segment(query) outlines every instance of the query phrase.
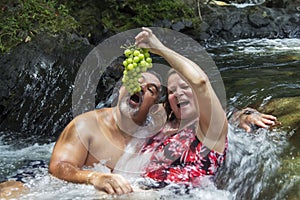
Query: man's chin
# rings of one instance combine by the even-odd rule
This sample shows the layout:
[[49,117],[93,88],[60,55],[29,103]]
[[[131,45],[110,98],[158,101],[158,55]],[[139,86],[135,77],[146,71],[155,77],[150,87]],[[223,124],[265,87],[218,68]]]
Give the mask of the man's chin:
[[138,112],[139,110],[139,106],[137,106],[130,104],[130,96],[125,96],[125,97],[121,99],[121,103],[119,105],[121,114],[130,118],[134,117]]

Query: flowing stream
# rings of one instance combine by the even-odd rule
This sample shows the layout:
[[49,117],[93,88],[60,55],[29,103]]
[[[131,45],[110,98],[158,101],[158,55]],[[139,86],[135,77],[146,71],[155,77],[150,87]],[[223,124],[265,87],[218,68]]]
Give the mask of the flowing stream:
[[[42,144],[18,148],[13,145],[4,144],[0,137],[0,179],[4,179],[17,174],[26,172],[35,174],[35,178],[26,178],[26,185],[30,188],[30,192],[23,195],[19,199],[179,199],[289,199],[300,199],[299,187],[300,177],[300,147],[291,143],[289,139],[293,132],[285,132],[274,129],[270,131],[263,129],[259,129],[253,134],[248,134],[241,130],[232,128],[229,134],[229,146],[226,163],[222,167],[215,178],[215,184],[203,179],[203,187],[189,190],[189,192],[175,185],[172,185],[160,190],[138,190],[141,179],[135,177],[129,178],[137,192],[119,197],[106,195],[97,191],[91,186],[68,183],[49,176],[47,169],[43,167],[39,168],[34,167],[34,162],[41,160],[48,164],[54,143]],[[262,106],[273,98],[300,96],[300,39],[249,39],[228,43],[211,45],[206,48],[220,70],[226,90],[228,105],[239,108],[249,105],[257,105]],[[95,169],[101,171],[107,171],[100,163]],[[15,133],[1,132],[0,135],[9,135]],[[28,113],[33,112],[28,109]]]

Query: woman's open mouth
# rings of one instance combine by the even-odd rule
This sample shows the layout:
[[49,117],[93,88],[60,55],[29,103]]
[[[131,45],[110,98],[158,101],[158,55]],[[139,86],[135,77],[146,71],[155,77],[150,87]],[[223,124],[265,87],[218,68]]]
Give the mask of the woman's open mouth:
[[187,106],[189,103],[189,101],[184,101],[177,104],[178,109],[179,108],[181,108]]

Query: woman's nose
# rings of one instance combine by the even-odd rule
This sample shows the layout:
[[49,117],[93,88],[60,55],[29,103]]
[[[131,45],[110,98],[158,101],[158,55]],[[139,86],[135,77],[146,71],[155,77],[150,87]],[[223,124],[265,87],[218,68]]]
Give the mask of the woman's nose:
[[181,96],[183,94],[183,90],[179,88],[178,87],[175,91],[175,95],[177,96]]

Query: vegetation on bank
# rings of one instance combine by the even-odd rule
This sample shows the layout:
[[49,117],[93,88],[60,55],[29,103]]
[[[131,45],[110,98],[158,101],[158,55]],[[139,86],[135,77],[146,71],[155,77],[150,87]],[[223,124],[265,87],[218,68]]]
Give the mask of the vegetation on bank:
[[101,13],[102,17],[102,22],[105,28],[116,31],[124,31],[134,27],[150,26],[159,21],[166,20],[170,22],[175,22],[188,20],[195,21],[195,11],[192,6],[188,6],[181,0],[155,0],[151,1],[145,0],[140,1],[132,0],[128,0],[118,1],[123,3],[117,3],[117,1],[110,0],[106,0],[106,9]]
[[76,32],[85,37],[89,37],[92,31],[98,30],[104,32],[117,33],[126,30],[143,26],[153,26],[154,23],[165,20],[171,23],[175,23],[181,21],[188,21],[193,24],[198,24],[199,18],[196,10],[194,6],[186,4],[183,0],[155,0],[151,1],[143,0],[139,1],[133,0],[100,0],[102,1],[86,0],[71,1],[65,0],[5,0],[0,3],[0,15],[1,19],[0,24],[0,48],[1,52],[7,52],[13,47],[23,42],[28,42],[37,34],[43,32],[54,34],[62,32]]
[[0,27],[1,27],[0,34],[0,49],[3,53],[22,42],[29,42],[34,35],[38,33],[43,32],[58,33],[64,31],[70,31],[74,30],[79,27],[79,23],[70,15],[70,10],[64,5],[59,3],[55,0],[16,0],[10,1],[8,0],[1,3],[0,7],[1,11],[0,18],[1,16]]

